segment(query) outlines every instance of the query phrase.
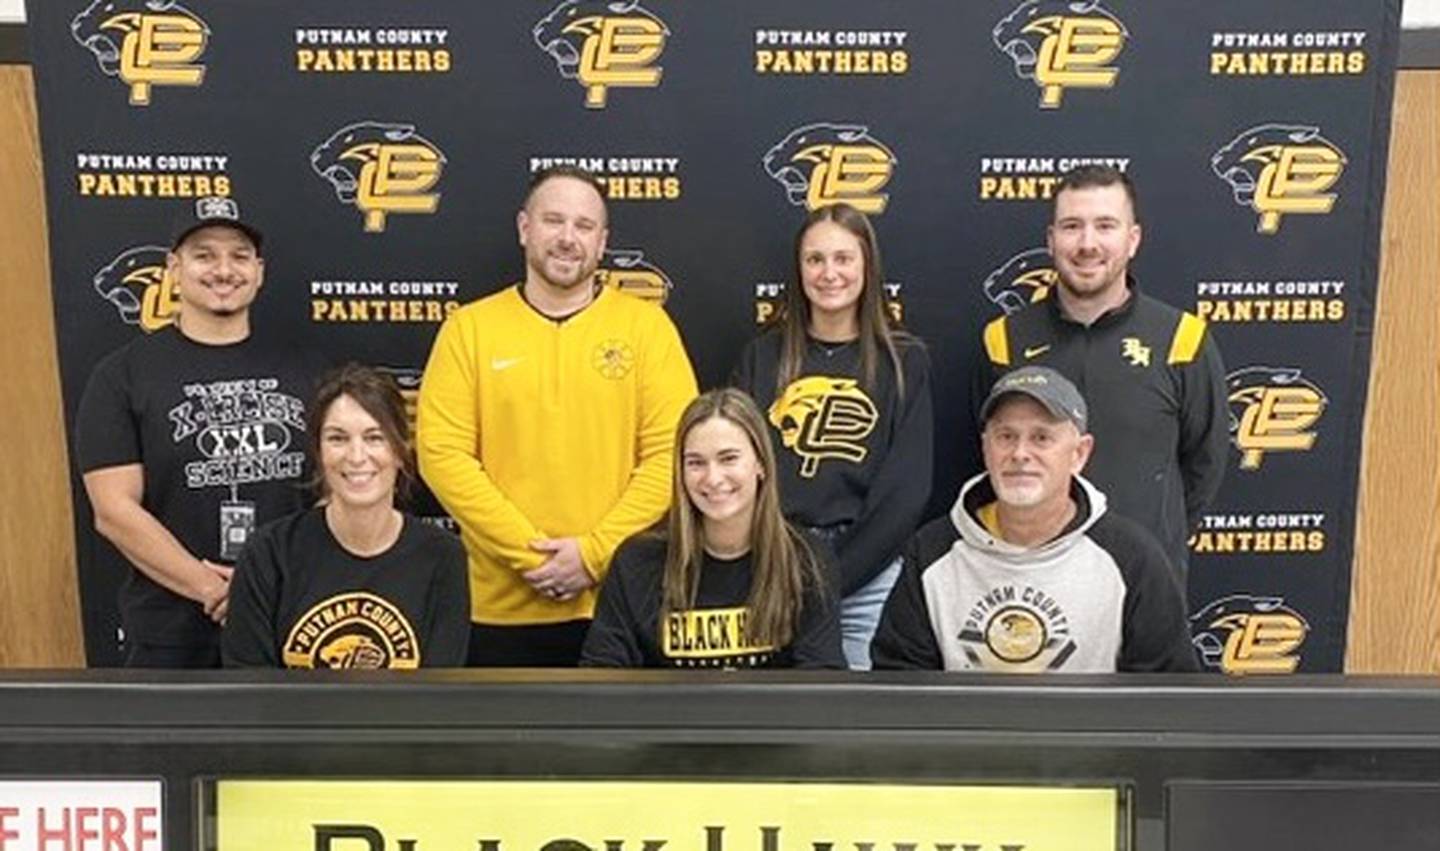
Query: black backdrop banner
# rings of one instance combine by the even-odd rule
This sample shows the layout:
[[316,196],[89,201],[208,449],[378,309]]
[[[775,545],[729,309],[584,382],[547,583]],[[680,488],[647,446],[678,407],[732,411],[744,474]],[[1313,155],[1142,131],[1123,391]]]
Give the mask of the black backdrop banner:
[[[884,248],[887,291],[936,363],[937,473],[931,512],[943,510],[978,462],[967,387],[984,323],[1041,295],[1053,280],[1043,234],[1057,176],[1078,162],[1107,161],[1138,183],[1145,240],[1133,268],[1146,291],[1207,318],[1228,364],[1234,453],[1223,491],[1192,542],[1190,593],[1195,635],[1207,667],[1237,675],[1342,669],[1361,431],[1367,380],[1400,5],[1398,0],[1171,3],[907,0],[461,2],[30,0],[27,10],[40,113],[63,390],[70,428],[87,374],[107,351],[170,323],[176,301],[162,269],[169,221],[198,195],[230,195],[267,231],[267,283],[255,309],[256,323],[309,347],[386,366],[413,388],[439,323],[450,310],[523,276],[513,219],[530,173],[553,162],[578,162],[603,176],[611,197],[611,246],[603,265],[607,282],[661,300],[679,325],[704,385],[720,383],[789,277],[793,234],[806,208],[843,199],[871,213]],[[77,530],[89,660],[98,665],[116,661],[118,556],[96,537],[77,477]]]

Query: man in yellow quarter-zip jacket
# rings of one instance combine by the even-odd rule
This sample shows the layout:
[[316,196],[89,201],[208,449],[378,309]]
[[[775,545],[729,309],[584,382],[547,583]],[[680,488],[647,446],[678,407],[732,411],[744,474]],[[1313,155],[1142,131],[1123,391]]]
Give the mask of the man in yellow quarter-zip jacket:
[[430,354],[419,397],[417,448],[422,478],[460,526],[469,561],[472,627],[468,660],[470,666],[568,666],[576,663],[593,610],[595,591],[621,541],[658,520],[671,503],[673,432],[682,409],[697,393],[693,371],[676,329],[659,305],[598,285],[595,274],[608,234],[604,193],[594,177],[580,168],[559,166],[537,173],[516,223],[526,260],[526,280],[459,309],[443,324]]

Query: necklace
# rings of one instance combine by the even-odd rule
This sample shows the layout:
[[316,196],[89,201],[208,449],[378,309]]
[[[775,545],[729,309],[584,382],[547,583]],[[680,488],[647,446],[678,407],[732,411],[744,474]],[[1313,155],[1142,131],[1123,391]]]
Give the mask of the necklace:
[[838,354],[848,349],[855,341],[851,340],[836,342],[826,341],[811,337],[813,343],[827,359],[832,359]]

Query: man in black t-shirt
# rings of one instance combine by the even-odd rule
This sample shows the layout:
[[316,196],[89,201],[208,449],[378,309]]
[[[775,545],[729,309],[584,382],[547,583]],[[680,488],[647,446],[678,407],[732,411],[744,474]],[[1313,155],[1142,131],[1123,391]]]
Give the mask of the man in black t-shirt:
[[249,310],[263,282],[262,234],[240,218],[237,204],[228,198],[202,198],[176,229],[166,265],[181,304],[175,325],[135,340],[101,360],[87,384],[76,419],[77,457],[98,530],[132,566],[119,595],[127,667],[219,667],[219,624],[226,616],[233,562],[258,524],[303,508],[305,406],[315,373],[279,346],[263,344],[252,335]]

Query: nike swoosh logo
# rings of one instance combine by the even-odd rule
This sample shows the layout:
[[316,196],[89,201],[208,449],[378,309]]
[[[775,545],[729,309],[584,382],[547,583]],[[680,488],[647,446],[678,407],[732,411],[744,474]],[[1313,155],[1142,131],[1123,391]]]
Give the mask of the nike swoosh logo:
[[1027,347],[1024,351],[1024,356],[1027,360],[1038,356],[1050,350],[1051,346],[1049,343],[1041,346]]
[[523,360],[523,357],[515,357],[513,358],[492,358],[491,363],[491,367],[493,371],[502,371],[518,364]]

